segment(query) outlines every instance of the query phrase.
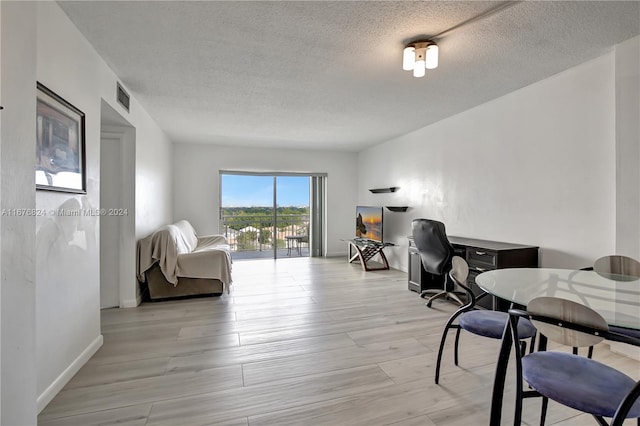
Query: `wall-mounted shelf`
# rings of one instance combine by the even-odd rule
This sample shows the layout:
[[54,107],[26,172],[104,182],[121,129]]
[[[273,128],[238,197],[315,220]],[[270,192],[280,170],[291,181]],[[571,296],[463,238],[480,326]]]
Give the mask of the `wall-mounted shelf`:
[[396,187],[389,187],[387,188],[378,188],[370,189],[368,190],[372,193],[388,193],[395,192],[400,188]]
[[409,207],[407,206],[385,206],[387,209],[393,212],[406,212]]

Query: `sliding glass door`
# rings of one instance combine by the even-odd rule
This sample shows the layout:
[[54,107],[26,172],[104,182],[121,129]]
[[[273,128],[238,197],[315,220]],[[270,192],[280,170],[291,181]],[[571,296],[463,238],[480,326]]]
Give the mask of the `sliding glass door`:
[[221,215],[220,219],[221,233],[225,235],[231,247],[234,258],[241,258],[246,256],[236,256],[236,253],[246,253],[250,258],[269,257],[272,251],[271,239],[274,215],[273,200],[273,177],[269,176],[249,175],[221,174]]
[[309,186],[309,176],[275,176],[275,209],[276,213],[275,227],[276,237],[279,247],[287,250],[281,252],[275,251],[275,255],[298,256],[309,257],[309,229],[310,225]]
[[311,254],[312,222],[320,229],[318,219],[312,220],[310,203],[312,183],[312,177],[308,175],[288,174],[265,174],[230,172],[220,172],[220,233],[226,236],[230,244],[234,260],[262,258],[307,257]]

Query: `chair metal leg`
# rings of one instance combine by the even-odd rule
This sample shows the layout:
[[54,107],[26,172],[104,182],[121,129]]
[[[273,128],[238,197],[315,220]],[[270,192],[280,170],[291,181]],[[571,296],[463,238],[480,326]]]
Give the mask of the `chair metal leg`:
[[434,300],[444,297],[448,294],[447,293],[446,291],[441,291],[439,292],[427,299],[426,306],[430,308],[433,301]]
[[462,301],[455,293],[451,292],[447,292],[447,297],[449,297],[456,301],[461,306],[465,305],[464,304]]
[[536,338],[536,334],[535,334],[531,337],[530,344],[529,353],[533,353],[535,348]]
[[522,340],[520,342],[520,353],[523,358],[526,354],[526,351],[527,345],[526,341]]
[[[445,325],[442,335],[437,358],[435,376],[435,383],[438,384],[441,364],[443,352],[448,331],[452,328],[457,329],[457,336],[460,332],[460,327],[458,324],[454,324],[454,321],[462,314],[467,310],[467,307],[461,307],[450,316]],[[455,346],[456,366],[457,364],[457,346],[458,338],[456,338],[456,342]]]
[[428,307],[431,307],[431,303],[433,299],[434,298],[444,292],[442,291],[444,290],[436,289],[429,289],[427,290],[423,290],[420,295],[421,298],[426,299],[427,299],[427,303],[424,304]]
[[[612,426],[621,426],[626,418],[628,413],[631,409],[640,396],[640,381],[638,381],[618,407],[616,412],[610,424]],[[640,419],[638,423],[640,424]]]
[[542,404],[540,422],[540,426],[544,426],[545,424],[547,411],[548,405],[548,398],[543,396],[542,399]]
[[439,382],[440,369],[441,365],[442,357],[446,339],[449,329],[453,328],[457,328],[458,333],[460,329],[458,325],[452,325],[453,321],[459,316],[454,313],[450,318],[446,324],[442,335],[438,353],[436,365],[435,378],[435,383],[438,384]]
[[519,358],[516,363],[516,397],[514,419],[514,425],[521,426],[522,410],[524,396],[523,385],[522,369]]
[[458,349],[459,339],[461,331],[461,328],[458,326],[457,328],[454,345],[454,363],[457,367],[458,365],[459,358],[458,355]]
[[427,296],[430,294],[436,294],[441,292],[444,290],[438,289],[426,289],[428,290],[424,290],[420,293],[420,297],[424,299],[424,298],[428,298]]
[[426,305],[427,307],[431,307],[432,302],[437,299],[445,297],[450,298],[456,301],[460,306],[464,306],[464,303],[455,293],[449,292],[443,290],[439,292],[427,299]]
[[511,321],[509,321],[501,342],[500,350],[496,366],[492,391],[490,415],[490,425],[501,425],[502,412],[504,392],[504,388],[506,379],[506,374],[513,341],[513,337],[511,331]]
[[[593,346],[589,346],[587,356],[587,358],[591,359],[593,355],[594,348]],[[573,351],[571,352],[575,355],[578,355],[578,349],[577,347],[573,347]]]

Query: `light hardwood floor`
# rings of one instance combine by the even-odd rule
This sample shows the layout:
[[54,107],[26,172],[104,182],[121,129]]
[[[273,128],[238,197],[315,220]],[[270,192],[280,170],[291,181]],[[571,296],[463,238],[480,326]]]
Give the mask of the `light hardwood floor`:
[[[39,425],[243,425],[397,425],[487,425],[493,373],[499,342],[467,334],[462,335],[460,367],[454,367],[451,345],[446,349],[440,385],[433,384],[434,365],[442,327],[455,306],[445,301],[434,302],[434,309],[427,308],[417,294],[407,290],[407,274],[396,270],[363,272],[358,265],[339,259],[300,258],[296,259],[243,261],[233,264],[234,284],[230,294],[219,297],[143,304],[139,308],[103,310],[102,319],[103,346],[40,414]],[[550,402],[549,425],[595,425],[594,419]],[[605,344],[597,347],[595,357],[627,372],[634,377],[640,377],[640,363],[610,352]],[[540,401],[525,401],[524,424],[537,425]],[[512,418],[512,388],[507,388],[503,424],[509,424]]]

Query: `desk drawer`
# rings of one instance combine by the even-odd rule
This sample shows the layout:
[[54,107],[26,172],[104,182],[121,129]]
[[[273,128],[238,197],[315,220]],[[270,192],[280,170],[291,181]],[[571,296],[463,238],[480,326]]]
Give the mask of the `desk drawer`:
[[486,266],[488,265],[480,264],[469,264],[469,268],[470,272],[475,272],[476,274],[480,274],[480,273],[496,269],[497,268]]
[[484,250],[479,248],[469,247],[467,250],[467,261],[471,269],[475,269],[481,272],[488,270],[495,269],[497,266],[496,257],[496,253],[491,251]]

